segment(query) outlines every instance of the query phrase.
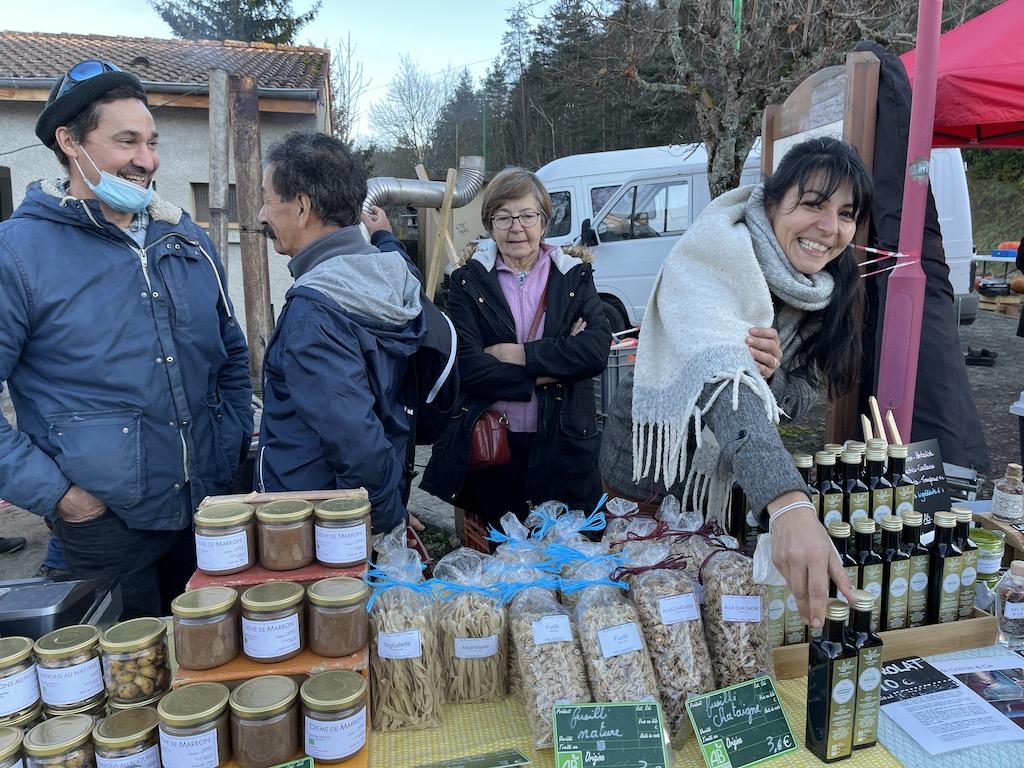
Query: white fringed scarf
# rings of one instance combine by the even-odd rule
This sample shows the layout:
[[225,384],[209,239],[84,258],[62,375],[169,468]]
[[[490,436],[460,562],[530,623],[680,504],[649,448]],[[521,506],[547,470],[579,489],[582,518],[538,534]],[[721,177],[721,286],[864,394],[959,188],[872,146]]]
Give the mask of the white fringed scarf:
[[[826,271],[807,277],[792,267],[777,241],[763,203],[763,185],[751,185],[727,192],[711,202],[676,244],[659,271],[641,326],[632,399],[634,481],[651,473],[668,488],[686,473],[683,507],[698,510],[725,523],[733,478],[719,464],[719,447],[710,432],[703,429],[703,416],[722,394],[729,393],[734,411],[738,406],[741,386],[749,388],[763,404],[766,417],[777,424],[781,412],[769,385],[760,374],[745,341],[751,327],[771,327],[775,318],[772,294],[782,302],[778,327],[784,362],[791,362],[799,342],[797,330],[804,313],[826,307],[832,295],[833,279]],[[692,427],[697,449],[688,465],[687,439]],[[707,384],[716,385],[706,402],[697,405],[702,392]]]

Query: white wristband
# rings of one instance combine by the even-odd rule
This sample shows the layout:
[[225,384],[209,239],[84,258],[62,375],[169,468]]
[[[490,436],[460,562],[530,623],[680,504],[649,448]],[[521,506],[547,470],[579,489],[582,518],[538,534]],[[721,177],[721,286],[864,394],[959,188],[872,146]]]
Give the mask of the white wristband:
[[798,501],[786,505],[769,514],[769,532],[771,532],[772,525],[777,519],[786,513],[799,508],[807,508],[817,513],[816,507],[810,501]]

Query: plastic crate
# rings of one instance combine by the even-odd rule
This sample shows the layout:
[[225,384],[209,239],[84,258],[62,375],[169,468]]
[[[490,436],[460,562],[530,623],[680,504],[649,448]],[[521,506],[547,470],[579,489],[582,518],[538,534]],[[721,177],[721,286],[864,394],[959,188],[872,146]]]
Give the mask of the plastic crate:
[[609,411],[611,402],[623,378],[634,368],[636,359],[636,347],[635,340],[631,340],[632,343],[626,342],[616,345],[611,348],[607,367],[595,381],[595,395],[598,418],[603,422]]

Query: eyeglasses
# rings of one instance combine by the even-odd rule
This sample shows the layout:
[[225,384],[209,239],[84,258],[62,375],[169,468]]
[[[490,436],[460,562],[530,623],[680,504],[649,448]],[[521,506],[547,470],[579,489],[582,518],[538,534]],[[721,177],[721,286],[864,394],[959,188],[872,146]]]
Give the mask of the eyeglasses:
[[59,98],[81,83],[105,72],[119,72],[123,70],[111,62],[100,60],[86,60],[77,64],[68,71],[64,77],[58,90],[56,98]]
[[513,221],[518,220],[521,225],[524,229],[529,229],[535,226],[540,219],[542,214],[534,212],[524,212],[517,216],[513,216],[505,214],[496,215],[491,218],[492,225],[495,229],[503,231],[511,228]]

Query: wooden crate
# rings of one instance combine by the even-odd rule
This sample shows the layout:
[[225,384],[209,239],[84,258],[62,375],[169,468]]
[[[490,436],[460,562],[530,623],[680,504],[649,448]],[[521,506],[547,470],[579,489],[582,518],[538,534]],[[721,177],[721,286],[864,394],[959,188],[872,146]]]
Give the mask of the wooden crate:
[[[997,628],[995,616],[975,608],[974,617],[954,622],[907,629],[895,630],[880,633],[883,643],[883,661],[909,656],[927,656],[989,646],[995,644]],[[807,674],[808,643],[773,648],[773,658],[777,679],[787,679],[802,677]]]

